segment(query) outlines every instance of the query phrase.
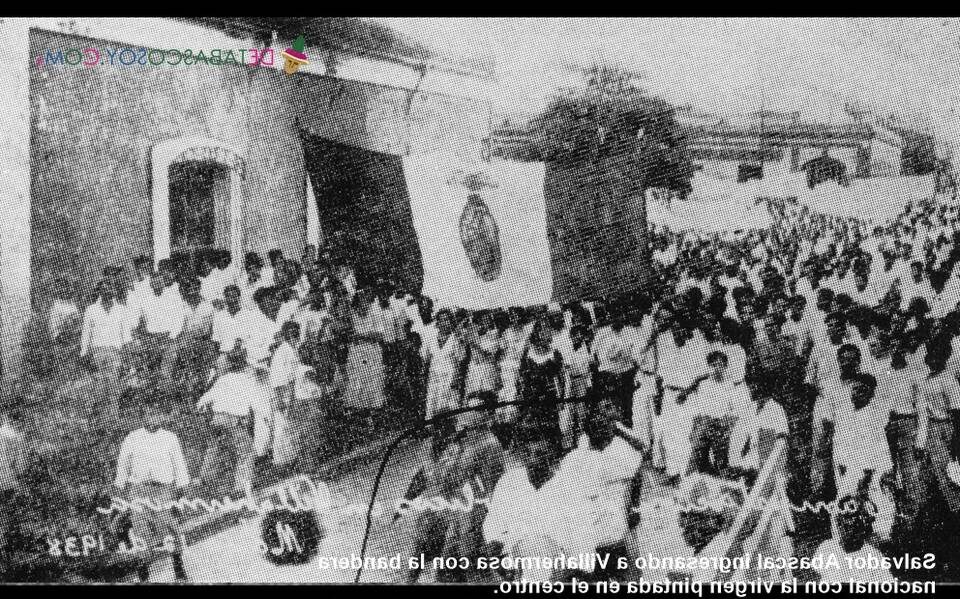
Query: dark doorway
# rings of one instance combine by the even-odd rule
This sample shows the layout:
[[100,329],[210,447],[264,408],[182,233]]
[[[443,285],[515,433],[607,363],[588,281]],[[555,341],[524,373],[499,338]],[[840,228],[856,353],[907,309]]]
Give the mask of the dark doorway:
[[422,255],[413,225],[410,201],[400,156],[378,153],[329,141],[315,136],[306,136],[304,140],[305,162],[317,200],[320,223],[329,241],[331,251],[355,268],[359,283],[372,283],[381,277],[401,283],[408,291],[421,291],[423,282]]
[[202,250],[217,247],[230,247],[229,213],[230,197],[230,175],[228,167],[217,162],[203,161],[190,161],[172,164],[169,168],[170,191],[169,195],[170,217],[170,239],[171,255],[185,255],[192,259]]

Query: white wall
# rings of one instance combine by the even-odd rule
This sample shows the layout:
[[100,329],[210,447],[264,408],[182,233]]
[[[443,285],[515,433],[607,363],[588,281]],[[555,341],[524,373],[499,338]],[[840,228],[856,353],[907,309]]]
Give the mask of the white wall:
[[871,176],[899,176],[901,172],[902,148],[883,141],[878,138],[874,138],[871,143]]
[[738,173],[739,161],[721,160],[697,160],[696,163],[703,165],[702,173],[716,179],[731,179],[736,180]]
[[28,19],[0,18],[0,53],[8,66],[0,71],[0,87],[3,91],[4,106],[0,113],[0,211],[0,281],[0,363],[4,385],[18,377],[21,371],[22,339],[31,314],[30,282],[31,234],[30,175],[29,142],[30,136],[29,68],[32,63],[29,54]]

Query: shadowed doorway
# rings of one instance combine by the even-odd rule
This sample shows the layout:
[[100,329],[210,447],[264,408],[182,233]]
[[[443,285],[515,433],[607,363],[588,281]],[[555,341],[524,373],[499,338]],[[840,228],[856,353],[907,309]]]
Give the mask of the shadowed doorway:
[[374,282],[379,278],[393,279],[410,291],[421,291],[423,282],[423,267],[421,253],[413,223],[401,156],[373,152],[329,141],[316,136],[306,135],[303,140],[306,167],[316,196],[320,224],[330,243],[331,250],[355,267],[359,283]]
[[184,161],[169,166],[170,180],[169,209],[170,215],[170,242],[171,256],[189,258],[189,263],[194,264],[198,253],[216,247],[230,247],[230,175],[228,166],[212,161]]

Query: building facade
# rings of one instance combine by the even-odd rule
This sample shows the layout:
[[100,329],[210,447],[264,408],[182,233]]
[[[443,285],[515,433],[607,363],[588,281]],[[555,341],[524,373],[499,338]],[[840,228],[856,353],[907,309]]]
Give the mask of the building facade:
[[897,136],[888,131],[862,124],[828,125],[804,122],[799,112],[759,111],[727,118],[698,114],[689,107],[681,107],[676,115],[687,131],[689,149],[695,162],[701,165],[704,172],[718,178],[735,179],[740,163],[763,163],[765,175],[781,175],[798,172],[804,163],[826,151],[832,157],[845,163],[852,177],[891,176],[900,174],[901,143]]
[[[691,157],[704,173],[719,179],[737,179],[740,164],[763,162],[764,174],[774,176],[798,172],[803,164],[827,150],[829,155],[844,162],[852,176],[860,177],[900,175],[902,142],[897,134],[880,126],[851,124],[832,126],[803,122],[799,112],[760,111],[727,117],[696,111],[690,105],[677,108],[676,117],[685,131]],[[530,126],[507,123],[493,131],[490,150],[494,155],[511,156],[521,160],[537,155]]]
[[[0,117],[0,163],[5,184],[0,193],[5,218],[0,219],[0,314],[3,379],[8,380],[22,374],[22,343],[30,315],[43,312],[54,291],[54,279],[63,277],[78,294],[91,290],[107,264],[126,264],[139,253],[158,261],[174,253],[213,247],[229,248],[238,261],[244,252],[279,248],[294,257],[324,232],[348,228],[367,233],[382,251],[370,259],[391,266],[418,258],[407,205],[396,183],[401,157],[409,153],[448,152],[478,154],[490,120],[481,77],[443,68],[320,50],[308,40],[306,55],[319,58],[292,75],[283,73],[282,42],[238,28],[231,31],[175,19],[56,18],[0,19],[0,48],[12,63],[0,76],[8,104]],[[153,64],[168,50],[257,49],[260,64]],[[351,155],[352,171],[368,171],[361,189],[345,193],[329,185],[323,171],[345,166],[340,155]],[[402,243],[407,231],[406,251],[390,252],[392,243]],[[416,282],[416,269],[399,273]],[[348,205],[357,218],[342,218]],[[138,54],[152,60],[132,60]]]

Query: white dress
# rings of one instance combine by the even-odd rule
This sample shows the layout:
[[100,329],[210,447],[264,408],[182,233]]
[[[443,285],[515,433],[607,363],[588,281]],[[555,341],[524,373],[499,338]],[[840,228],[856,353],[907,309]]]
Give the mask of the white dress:
[[859,410],[855,410],[851,406],[838,411],[834,437],[834,464],[838,498],[856,494],[858,484],[865,476],[867,470],[874,471],[867,494],[877,507],[874,524],[874,532],[883,540],[889,539],[895,515],[895,501],[880,484],[881,477],[894,469],[885,434],[885,427],[889,419],[889,411],[884,411],[881,403],[871,404]]
[[439,344],[438,335],[425,335],[425,341],[423,347],[424,357],[430,360],[426,402],[426,418],[430,419],[443,410],[455,409],[460,407],[460,399],[457,392],[452,387],[465,357],[465,352],[461,344],[452,334],[448,336],[443,345]]

